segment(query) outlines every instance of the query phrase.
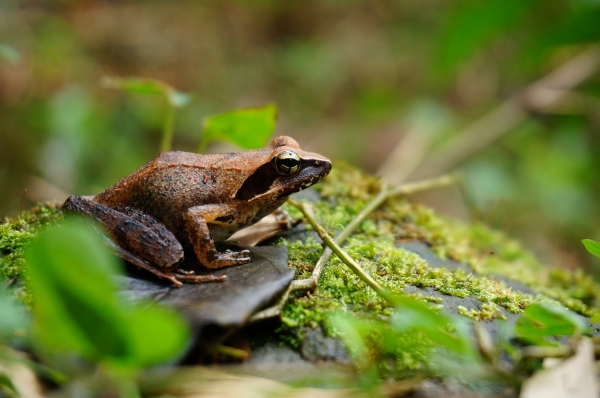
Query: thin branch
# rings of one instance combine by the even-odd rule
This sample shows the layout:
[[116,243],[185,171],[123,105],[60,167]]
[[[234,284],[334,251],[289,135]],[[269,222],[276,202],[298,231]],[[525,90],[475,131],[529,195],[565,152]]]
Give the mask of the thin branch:
[[494,142],[523,122],[531,110],[544,110],[557,104],[575,87],[595,74],[600,68],[600,46],[594,45],[570,60],[539,80],[531,84],[521,92],[515,95],[490,112],[474,122],[462,131],[454,135],[450,141],[441,149],[432,153],[423,160],[421,164],[426,166],[414,172],[413,177],[417,179],[440,174],[454,168],[477,152]]
[[[395,196],[415,193],[420,191],[442,187],[455,183],[457,179],[456,175],[445,175],[436,178],[403,185],[389,190],[387,183],[382,181],[380,191],[363,209],[346,227],[342,232],[337,235],[334,241],[337,245],[341,245],[358,227],[363,220],[389,198]],[[291,292],[301,290],[313,290],[318,286],[318,282],[325,265],[333,252],[330,247],[326,247],[323,253],[314,268],[309,278],[301,280],[294,280],[280,298],[276,304],[251,316],[249,322],[253,322],[274,317],[279,316]]]
[[389,295],[378,282],[377,282],[367,273],[363,270],[361,266],[352,259],[317,222],[311,209],[305,204],[301,204],[289,199],[289,203],[300,210],[327,246],[364,282],[370,286],[374,290],[382,297],[388,299]]

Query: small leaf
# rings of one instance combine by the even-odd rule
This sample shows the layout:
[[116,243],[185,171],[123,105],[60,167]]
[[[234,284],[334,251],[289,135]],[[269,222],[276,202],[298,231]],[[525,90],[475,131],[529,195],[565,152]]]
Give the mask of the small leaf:
[[394,298],[396,310],[392,318],[392,324],[397,331],[407,331],[411,329],[416,329],[422,332],[435,343],[442,346],[447,349],[463,355],[474,355],[474,349],[469,337],[468,330],[456,319],[444,314],[439,313],[423,303],[408,296],[398,296]]
[[13,64],[15,64],[20,61],[20,56],[18,52],[13,48],[7,45],[1,44],[0,45],[0,59],[4,59]]
[[530,343],[540,345],[551,345],[554,343],[547,337],[560,336],[569,336],[585,331],[586,327],[585,323],[583,319],[565,308],[558,305],[540,302],[530,305],[518,319],[515,326],[515,332],[517,336]]
[[586,249],[592,254],[597,257],[600,257],[600,243],[589,239],[583,239],[582,242]]
[[350,348],[352,354],[356,359],[365,358],[368,354],[368,349],[359,330],[365,328],[366,321],[344,314],[333,314],[330,319],[333,326],[340,334],[346,346]]
[[188,104],[191,100],[191,96],[185,93],[177,91],[171,86],[166,83],[159,80],[133,77],[134,78],[111,78],[105,77],[101,82],[102,86],[106,88],[115,89],[136,94],[160,94],[168,101],[170,105],[176,108],[182,107]]
[[218,115],[209,117],[205,119],[202,140],[199,152],[203,152],[203,150],[211,141],[218,140],[225,140],[235,144],[245,149],[251,149],[263,147],[265,145],[275,129],[276,124],[277,106],[270,104],[263,107],[239,109]]
[[593,323],[600,323],[600,313],[596,313],[598,314],[593,315],[590,320],[592,324]]

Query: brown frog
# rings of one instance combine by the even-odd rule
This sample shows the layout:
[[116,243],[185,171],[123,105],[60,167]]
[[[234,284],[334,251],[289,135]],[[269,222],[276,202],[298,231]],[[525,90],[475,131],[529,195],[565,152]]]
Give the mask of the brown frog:
[[218,268],[247,263],[251,260],[249,250],[218,252],[214,242],[222,242],[239,230],[255,223],[281,206],[291,194],[312,186],[328,174],[332,167],[329,159],[318,154],[303,151],[292,137],[275,137],[266,148],[235,153],[201,155],[187,152],[164,152],[139,169],[96,196],[71,196],[64,202],[63,209],[93,217],[110,232],[114,240],[112,245],[117,255],[129,262],[158,276],[169,280],[180,288],[181,281],[198,282],[224,280],[212,275],[197,275],[176,272],[179,263],[184,257],[184,248],[192,248],[199,262],[207,268]]

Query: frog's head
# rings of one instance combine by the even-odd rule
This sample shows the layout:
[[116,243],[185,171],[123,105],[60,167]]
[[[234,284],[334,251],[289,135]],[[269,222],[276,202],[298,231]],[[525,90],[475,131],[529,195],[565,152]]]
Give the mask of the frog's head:
[[289,137],[281,136],[273,139],[266,149],[270,151],[266,155],[261,166],[256,169],[245,181],[236,193],[234,198],[247,201],[264,200],[279,200],[299,191],[307,188],[317,183],[331,171],[331,160],[321,155],[301,150],[297,142]]

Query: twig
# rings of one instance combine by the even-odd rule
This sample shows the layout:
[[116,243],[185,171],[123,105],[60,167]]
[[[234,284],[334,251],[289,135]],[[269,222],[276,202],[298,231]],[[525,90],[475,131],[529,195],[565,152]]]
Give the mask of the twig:
[[523,356],[533,358],[542,358],[553,357],[560,358],[567,357],[573,354],[573,350],[570,346],[566,345],[556,347],[546,346],[533,346],[523,347],[522,352]]
[[228,357],[243,361],[247,359],[249,354],[246,351],[232,347],[227,346],[223,344],[218,343],[214,343],[210,344],[206,343],[201,345],[209,354],[218,355],[224,355]]
[[[343,231],[336,236],[334,242],[339,245],[356,230],[362,221],[371,213],[390,197],[406,194],[410,194],[421,191],[446,186],[456,182],[458,176],[454,175],[445,175],[440,177],[403,185],[390,190],[386,182],[382,182],[380,191],[363,209],[346,227]],[[294,280],[280,298],[277,303],[266,309],[256,313],[249,318],[249,323],[274,317],[279,316],[291,292],[301,290],[313,290],[318,286],[318,282],[325,265],[333,252],[330,247],[326,247],[323,253],[314,268],[309,278],[301,280]]]
[[[455,183],[458,177],[454,174],[452,175],[446,175],[431,179],[403,185],[390,190],[385,182],[382,182],[380,191],[334,240],[337,245],[340,245],[347,237],[351,235],[364,219],[390,197],[407,194],[415,193],[420,191],[442,187]],[[276,304],[252,315],[247,321],[250,323],[279,316],[288,299],[291,292],[301,290],[313,290],[318,286],[318,282],[325,265],[333,252],[329,247],[326,247],[309,278],[301,280],[293,280]]]
[[19,218],[23,217],[22,216],[23,208],[24,199],[27,191],[27,188],[25,188],[23,192],[20,204],[20,209]]
[[352,259],[315,220],[314,215],[310,207],[303,203],[301,204],[293,200],[289,200],[289,203],[300,210],[313,228],[328,247],[364,282],[370,286],[374,290],[382,297],[388,299],[389,294],[370,275],[363,270],[361,266]]
[[165,94],[167,105],[167,114],[164,122],[161,141],[160,147],[160,151],[163,152],[169,151],[171,150],[174,132],[174,122],[175,106],[170,102],[169,98]]
[[452,169],[471,156],[495,141],[513,129],[527,117],[530,110],[544,110],[557,104],[568,94],[570,90],[589,78],[600,69],[600,46],[596,45],[589,48],[539,80],[531,84],[521,92],[515,95],[490,112],[474,122],[455,136],[440,150],[432,153],[421,162],[425,167],[417,170],[412,176],[417,179],[439,174]]

